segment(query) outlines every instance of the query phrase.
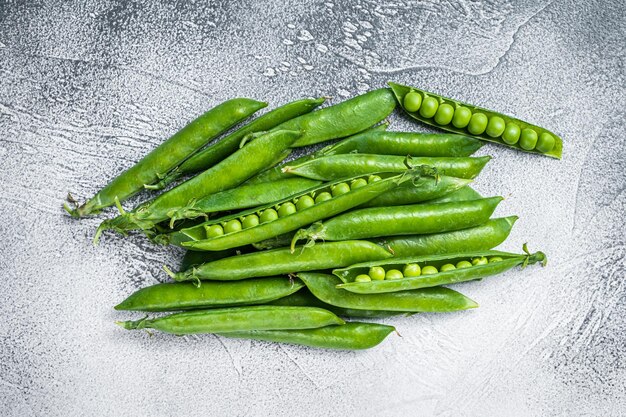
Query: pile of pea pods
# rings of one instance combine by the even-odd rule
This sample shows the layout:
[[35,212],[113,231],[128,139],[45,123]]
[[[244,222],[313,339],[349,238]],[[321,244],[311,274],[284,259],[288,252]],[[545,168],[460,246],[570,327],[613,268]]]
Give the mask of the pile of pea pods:
[[[165,268],[172,281],[139,289],[114,308],[118,310],[166,313],[133,321],[118,322],[125,329],[154,329],[178,335],[208,333],[229,337],[288,343],[331,349],[365,349],[378,345],[394,330],[393,326],[363,320],[418,313],[441,313],[475,308],[479,304],[448,286],[499,274],[514,268],[547,261],[543,252],[510,253],[492,250],[506,239],[518,217],[491,218],[502,197],[483,197],[469,186],[490,160],[490,156],[472,157],[486,140],[523,151],[561,158],[562,140],[555,134],[521,120],[404,85],[389,83],[391,88],[382,88],[321,109],[324,99],[303,99],[286,104],[249,121],[245,121],[268,104],[241,97],[219,104],[184,127],[80,206],[70,197],[64,207],[75,218],[96,214],[105,208],[116,205],[120,215],[103,221],[95,233],[95,243],[107,229],[124,235],[138,230],[156,244],[180,246],[188,251],[177,271]],[[385,120],[398,104],[411,118],[442,129],[449,133],[390,132]],[[144,190],[152,197],[127,212],[121,202]],[[289,157],[294,149],[328,141],[334,142],[291,161]]]

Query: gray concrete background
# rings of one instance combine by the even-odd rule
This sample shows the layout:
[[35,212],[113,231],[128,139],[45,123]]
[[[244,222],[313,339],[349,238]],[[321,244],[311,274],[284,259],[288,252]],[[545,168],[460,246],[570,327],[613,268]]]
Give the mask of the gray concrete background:
[[[376,1],[174,2],[163,4],[93,0],[82,2],[0,2],[0,266],[0,414],[4,416],[159,415],[324,416],[618,416],[626,414],[625,228],[625,7],[622,1],[584,1]],[[495,156],[475,185],[483,194],[506,196],[496,214],[521,216],[504,250],[519,250],[523,242],[548,253],[549,265],[457,287],[482,305],[475,311],[387,320],[400,330],[372,351],[344,353],[207,336],[182,338],[123,331],[112,322],[130,315],[114,313],[111,307],[139,287],[166,280],[161,264],[176,264],[180,251],[152,246],[138,235],[125,240],[107,235],[97,248],[90,243],[99,218],[73,221],[60,208],[68,190],[83,200],[192,118],[224,99],[242,95],[270,101],[273,106],[304,96],[330,95],[337,101],[383,85],[388,79],[407,83],[508,113],[555,130],[565,139],[563,161],[519,153],[491,144],[480,151]],[[392,129],[424,131],[397,112],[392,118]]]

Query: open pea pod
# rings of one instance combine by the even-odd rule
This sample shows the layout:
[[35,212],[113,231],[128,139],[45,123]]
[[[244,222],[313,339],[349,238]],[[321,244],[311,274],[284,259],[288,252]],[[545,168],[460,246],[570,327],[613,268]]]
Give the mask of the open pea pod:
[[346,268],[337,269],[332,272],[344,282],[336,286],[354,293],[367,294],[382,293],[402,291],[439,286],[474,280],[502,273],[516,266],[525,266],[539,262],[545,265],[547,260],[544,253],[538,252],[531,254],[524,245],[525,254],[519,254],[496,251],[488,251],[399,258],[357,264]]
[[497,113],[487,109],[445,97],[413,87],[389,82],[391,88],[402,108],[413,118],[427,124],[452,132],[472,136],[483,140],[508,146],[522,151],[536,153],[560,159],[562,155],[562,139],[555,134],[543,128],[504,114]]

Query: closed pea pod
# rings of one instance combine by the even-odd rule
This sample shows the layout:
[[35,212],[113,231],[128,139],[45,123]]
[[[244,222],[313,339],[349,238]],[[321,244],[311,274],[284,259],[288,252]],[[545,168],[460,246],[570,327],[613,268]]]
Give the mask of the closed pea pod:
[[433,199],[428,200],[428,204],[466,201],[481,199],[483,198],[480,194],[469,186],[464,186],[444,195]]

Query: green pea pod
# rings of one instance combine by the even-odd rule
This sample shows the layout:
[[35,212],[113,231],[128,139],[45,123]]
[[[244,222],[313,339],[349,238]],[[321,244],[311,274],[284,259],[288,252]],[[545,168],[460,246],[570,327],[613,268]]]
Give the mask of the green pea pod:
[[476,191],[469,186],[465,186],[458,189],[434,199],[428,201],[429,204],[438,203],[442,203],[455,202],[477,200],[484,198]]
[[449,312],[479,307],[476,302],[453,290],[443,287],[436,287],[391,293],[373,294],[356,294],[335,287],[342,282],[337,276],[319,273],[298,273],[298,276],[315,296],[325,302],[339,307],[369,310],[401,311],[408,312]]
[[237,98],[220,104],[197,118],[149,153],[137,163],[114,179],[105,187],[81,206],[75,209],[70,209],[66,203],[65,208],[73,217],[80,217],[97,212],[106,207],[114,205],[116,201],[123,201],[142,190],[146,184],[151,184],[157,181],[174,168],[190,155],[203,146],[214,137],[267,105],[266,103],[244,98]]
[[319,98],[315,99],[304,99],[288,103],[269,112],[260,116],[248,124],[233,132],[214,144],[207,147],[196,153],[186,160],[156,184],[147,188],[154,189],[161,189],[172,182],[185,175],[191,174],[205,170],[211,167],[230,155],[238,149],[241,142],[247,135],[259,132],[267,131],[282,123],[312,111],[324,102],[325,98]]
[[443,134],[400,132],[372,132],[368,131],[353,136],[333,145],[328,146],[316,152],[316,156],[325,156],[339,154],[359,153],[368,154],[376,154],[424,157],[464,157],[469,156],[476,152],[483,145],[480,141],[470,137],[454,134]]
[[232,338],[249,339],[293,344],[325,349],[356,350],[369,349],[381,343],[395,328],[387,325],[370,323],[352,322],[342,325],[336,325],[304,330],[278,330],[220,333],[221,336]]
[[470,135],[479,139],[508,146],[523,151],[541,154],[555,158],[560,159],[562,154],[562,139],[555,134],[545,129],[515,118],[479,107],[441,96],[417,88],[388,82],[402,108],[413,118],[427,124],[452,132],[465,135]]
[[248,306],[250,307],[238,307],[192,311],[173,314],[151,319],[145,318],[141,320],[117,322],[121,327],[129,330],[149,328],[177,335],[259,330],[305,329],[344,324],[344,321],[332,313],[322,309],[310,307]]
[[[340,278],[344,283],[336,286],[351,292],[363,294],[383,293],[410,290],[451,284],[484,278],[502,273],[516,266],[526,266],[540,262],[545,266],[546,258],[542,252],[530,253],[524,244],[525,254],[519,254],[496,251],[487,251],[423,256],[400,258],[395,257],[390,260],[374,261],[334,270],[333,274]],[[379,267],[387,271],[392,270],[401,271],[405,270],[404,276],[398,279],[373,280],[366,282],[356,282],[357,277],[366,277],[371,267]],[[430,274],[420,274],[426,266],[430,267]],[[482,260],[486,261],[472,264],[472,260]],[[456,267],[464,261],[464,267]]]
[[289,197],[294,196],[306,190],[321,184],[321,182],[304,178],[294,177],[279,180],[271,183],[263,183],[247,185],[245,184],[235,188],[209,195],[201,199],[193,201],[187,206],[167,214],[171,217],[171,227],[176,220],[196,218],[202,216],[206,217],[207,214],[226,211],[239,210],[263,205],[282,200]]
[[194,266],[214,260],[221,259],[227,257],[234,256],[242,253],[241,249],[246,249],[244,248],[238,248],[237,250],[233,249],[221,251],[215,251],[211,252],[207,251],[186,251],[184,256],[179,267],[179,270],[185,270],[189,269]]
[[246,254],[217,260],[202,264],[186,271],[175,273],[166,270],[174,280],[179,281],[217,280],[221,281],[238,280],[250,278],[290,274],[300,271],[327,270],[346,266],[361,262],[387,258],[392,256],[387,250],[380,246],[368,241],[343,241],[318,244],[311,248],[297,248],[296,252],[288,248],[283,248]]
[[229,282],[206,282],[201,287],[197,287],[191,283],[162,283],[143,288],[135,292],[114,308],[117,310],[148,311],[154,312],[184,310],[204,308],[260,304],[290,295],[304,286],[300,281],[281,277],[268,278]]
[[515,222],[519,218],[516,216],[492,219],[478,226],[464,229],[440,233],[410,236],[400,236],[384,238],[377,242],[398,257],[419,256],[426,255],[488,250],[504,242],[509,235]]
[[491,157],[487,156],[479,157],[420,157],[410,158],[391,155],[355,154],[335,155],[324,156],[306,161],[298,165],[289,164],[282,169],[285,174],[302,176],[308,178],[326,181],[338,178],[369,174],[377,172],[403,172],[409,167],[425,165],[435,168],[442,175],[470,179],[474,178],[479,174]]
[[345,213],[323,222],[315,223],[307,229],[301,229],[293,236],[292,245],[302,239],[308,239],[310,243],[319,240],[335,241],[339,240],[373,238],[387,236],[438,233],[463,229],[486,223],[489,218],[503,198],[498,196],[474,201],[428,204],[419,204],[407,206],[366,208]]
[[169,218],[168,214],[184,207],[189,204],[190,200],[199,199],[211,194],[235,187],[263,169],[269,163],[275,160],[276,155],[281,154],[300,136],[300,132],[288,131],[275,131],[258,138],[250,142],[245,146],[210,169],[166,192],[130,212],[126,213],[119,207],[122,214],[116,218],[104,221],[99,227],[94,239],[96,243],[103,230],[112,229],[123,234],[128,230],[139,229],[150,230],[156,224]]

